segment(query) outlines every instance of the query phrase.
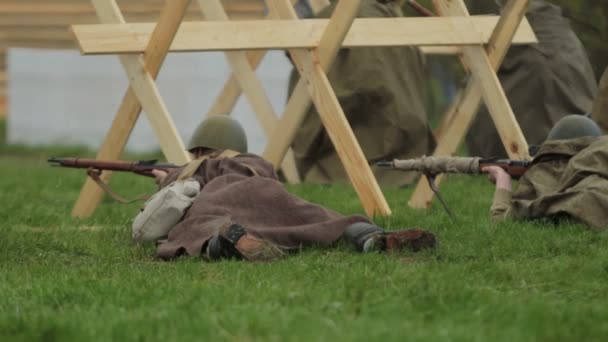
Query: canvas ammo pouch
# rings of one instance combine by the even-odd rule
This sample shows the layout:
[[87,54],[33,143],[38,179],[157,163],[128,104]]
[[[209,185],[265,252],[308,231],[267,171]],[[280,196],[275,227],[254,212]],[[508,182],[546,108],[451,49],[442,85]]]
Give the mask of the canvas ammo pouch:
[[[160,190],[147,201],[134,220],[132,227],[132,237],[137,242],[156,241],[167,236],[169,232],[181,219],[192,204],[197,195],[200,193],[200,183],[192,177],[205,160],[213,158],[233,158],[241,153],[230,150],[225,150],[216,156],[212,156],[208,155],[194,160],[185,166],[175,181]],[[251,167],[245,165],[255,176],[258,173]]]
[[155,241],[166,236],[171,229],[179,222],[189,208],[200,191],[200,183],[193,178],[188,178],[173,182],[159,191],[148,200],[138,214],[135,219],[132,226],[132,237],[137,242],[142,242]]

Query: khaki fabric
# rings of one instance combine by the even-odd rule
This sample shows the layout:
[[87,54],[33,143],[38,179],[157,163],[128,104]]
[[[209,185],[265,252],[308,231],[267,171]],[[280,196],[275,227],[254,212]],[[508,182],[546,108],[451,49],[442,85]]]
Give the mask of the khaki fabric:
[[509,191],[497,191],[491,211],[492,217],[496,219],[512,218],[521,219],[534,219],[547,218],[558,219],[567,218],[580,222],[597,229],[603,229],[608,228],[608,136],[600,137],[586,137],[574,139],[548,142],[542,145],[537,156],[534,160],[533,164],[520,180],[518,185],[511,197]]
[[604,133],[608,133],[608,67],[607,67],[600,81],[598,93],[596,97],[595,102],[593,108],[592,117],[595,122],[601,127]]
[[[498,75],[516,117],[529,144],[538,145],[542,143],[550,130],[557,121],[568,114],[584,114],[590,112],[597,89],[595,76],[583,46],[570,27],[569,21],[563,17],[560,8],[543,1],[537,1],[526,15],[539,41],[538,45],[512,46],[499,70]],[[486,107],[482,107],[468,134],[466,141],[470,154],[485,157],[505,157],[506,153]]]
[[[328,73],[328,77],[359,143],[367,159],[371,162],[385,160],[414,158],[431,153],[434,147],[434,141],[428,126],[424,103],[424,92],[425,64],[424,57],[419,49],[411,47],[386,47],[382,48],[364,48],[342,49]],[[346,173],[325,130],[315,109],[312,105],[292,144],[299,171],[305,181],[319,183],[329,183],[339,181],[347,181]],[[383,5],[374,0],[363,0],[357,17],[397,17],[403,15],[391,6]],[[378,168],[374,166],[372,170],[381,184],[402,185],[412,182],[418,174]],[[289,90],[290,95],[299,77],[295,69],[291,74]],[[329,17],[336,6],[332,5],[320,12],[319,17]]]
[[476,157],[421,157],[421,158],[405,160],[394,160],[393,163],[394,167],[400,170],[413,170],[428,174],[435,175],[445,173],[455,173],[476,174],[480,173],[480,158]]
[[[278,180],[273,166],[257,155],[244,153],[230,158],[209,158],[202,161],[192,177],[200,183],[200,192],[180,222],[169,231],[167,239],[159,241],[156,254],[162,259],[171,259],[181,255],[200,256],[203,249],[209,239],[219,233],[220,229],[228,224],[238,224],[245,228],[246,232],[255,238],[269,241],[285,251],[289,251],[312,245],[329,245],[339,239],[349,225],[358,222],[372,223],[366,218],[359,215],[346,216],[307,201],[290,194]],[[182,167],[171,171],[161,185],[162,188],[174,181],[182,172]]]
[[561,7],[564,13],[564,16],[570,19],[574,30],[581,40],[587,51],[597,79],[600,79],[608,62],[608,34],[608,1],[604,0],[551,0],[551,2]]
[[511,191],[505,189],[497,188],[494,194],[493,202],[490,211],[490,215],[493,220],[498,221],[504,220],[510,217],[511,212],[510,211],[512,195]]

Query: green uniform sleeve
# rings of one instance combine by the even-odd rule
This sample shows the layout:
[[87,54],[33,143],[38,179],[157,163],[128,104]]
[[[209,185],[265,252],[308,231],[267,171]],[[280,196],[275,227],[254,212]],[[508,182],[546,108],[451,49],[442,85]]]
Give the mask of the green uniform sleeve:
[[497,221],[501,221],[506,219],[510,217],[510,213],[512,193],[511,191],[504,189],[499,188],[495,191],[492,205],[490,209],[490,215],[492,220]]

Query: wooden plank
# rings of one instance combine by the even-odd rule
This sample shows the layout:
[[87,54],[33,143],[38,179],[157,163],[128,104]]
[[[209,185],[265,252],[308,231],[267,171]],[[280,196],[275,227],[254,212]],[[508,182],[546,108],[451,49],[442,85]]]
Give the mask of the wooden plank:
[[496,127],[509,157],[513,159],[527,159],[530,157],[528,153],[528,145],[514,114],[499,80],[485,51],[480,47],[463,47],[463,55],[471,69],[474,78],[480,85],[482,96]]
[[[493,46],[489,49],[494,52],[493,63],[488,56],[488,52],[481,46],[463,46],[463,55],[466,63],[471,70],[474,81],[478,83],[485,103],[495,124],[504,146],[510,158],[515,159],[524,159],[529,158],[527,143],[496,74],[499,62],[503,60],[506,53],[505,49],[511,44],[507,41],[513,34],[502,33],[500,29],[508,29],[515,30],[524,16],[528,0],[512,0],[509,15],[515,16],[514,20],[504,20],[501,25],[497,25],[498,33],[493,36]],[[438,0],[443,12],[450,15],[469,15],[463,0],[454,1]],[[519,7],[515,7],[514,1],[519,1]],[[514,9],[519,11],[512,11]]]
[[[70,25],[81,24],[98,24],[96,13],[94,12],[68,14],[66,13],[39,13],[41,14],[23,13],[25,14],[0,12],[0,27],[3,31],[11,27],[19,27],[37,29],[42,29],[50,26],[63,28],[67,33]],[[154,22],[158,19],[159,11],[151,11],[149,12],[124,14],[126,22]],[[203,15],[197,12],[195,13],[188,13],[183,20],[203,20]],[[68,33],[66,36],[72,37]]]
[[[164,154],[171,163],[187,163],[190,158],[181,139],[164,103],[161,98],[151,73],[140,56],[118,56],[128,76],[131,86],[148,117],[151,125],[158,139]],[[116,20],[120,12],[113,0],[92,0],[102,21]],[[179,7],[170,7],[166,18],[166,25],[172,27],[179,27],[182,15],[178,13],[183,10]],[[165,41],[171,41],[173,37],[173,32],[167,32],[158,29],[156,40],[151,40],[149,44],[161,44]],[[156,49],[150,49],[151,58],[165,57],[167,51],[160,51]]]
[[[93,24],[98,22],[93,6],[89,0],[1,0],[0,5],[0,48],[19,47],[44,48],[73,48],[77,47],[69,30],[69,24]],[[164,0],[121,0],[118,2],[127,21],[136,22],[156,22]],[[260,19],[264,17],[265,6],[263,0],[224,0],[223,2],[231,20],[254,19]],[[202,20],[203,16],[198,9],[198,5],[191,5],[183,20]]]
[[425,54],[430,55],[458,55],[462,54],[462,50],[461,47],[453,46],[419,46],[420,50]]
[[[281,49],[316,48],[328,23],[328,19],[310,19],[296,21],[290,20],[222,22],[188,22],[183,24],[171,47],[171,52],[240,50],[251,49]],[[483,17],[425,18],[364,18],[356,19],[343,44],[344,47],[424,45],[433,46],[476,45],[487,43],[498,21],[498,17],[482,16]],[[148,23],[138,24],[104,25],[73,25],[72,30],[75,35],[83,54],[138,53],[143,51],[153,25]],[[537,39],[527,21],[517,32],[514,42],[522,44],[534,43]]]
[[[276,126],[277,120],[276,114],[269,99],[266,94],[262,85],[251,66],[245,51],[227,51],[225,54],[232,71],[252,108],[256,114],[261,125],[268,136]],[[218,0],[199,0],[198,2],[207,20],[223,22],[229,20],[221,4]],[[285,176],[288,181],[294,183],[299,183],[299,178],[294,160],[292,155],[290,159],[286,159],[281,165]]]
[[6,50],[2,49],[0,49],[0,71],[3,72],[6,68],[7,65]]
[[[322,35],[318,48],[312,51],[298,50],[290,50],[291,57],[298,68],[301,78],[288,103],[286,111],[282,119],[296,117],[286,124],[292,125],[305,116],[311,97],[315,106],[351,182],[360,199],[367,214],[371,217],[376,215],[387,216],[392,213],[384,197],[350,126],[325,73],[333,62],[342,42],[353,22],[360,4],[360,0],[341,0],[338,4],[327,26],[327,30]],[[281,18],[297,18],[292,8],[285,0],[274,0],[269,3]],[[294,126],[290,127],[280,122],[275,131],[286,129],[293,130]],[[276,140],[269,140],[268,146],[272,146]],[[281,143],[288,146],[293,139]]]
[[147,115],[164,155],[169,162],[179,164],[183,164],[190,161],[190,157],[181,138],[166,106],[154,81],[154,79],[145,66],[142,58],[138,56],[120,56],[121,63],[129,79],[131,88],[132,88]]
[[64,40],[69,37],[69,31],[67,26],[50,26],[46,27],[37,28],[29,27],[3,27],[0,33],[0,40],[14,40],[18,41],[24,39],[29,39],[34,38],[38,40]]
[[[238,82],[233,74],[231,75],[223,87],[219,95],[216,99],[210,110],[208,112],[206,116],[231,113],[241,93],[241,91]],[[251,67],[255,70],[260,64],[267,52],[263,50],[257,50],[253,51],[249,51],[247,54]],[[309,3],[314,13],[317,13],[330,4],[328,0],[309,0]],[[272,10],[269,10],[266,19],[277,19]],[[291,0],[292,4],[298,1],[296,0]]]
[[[31,31],[31,36],[23,36],[19,38],[11,38],[0,41],[0,48],[18,47],[33,48],[60,49],[76,49],[79,48],[71,35],[61,36],[57,36],[52,39],[42,38],[42,35],[37,35],[35,31]],[[452,55],[461,54],[462,52],[461,47],[439,46],[421,46],[420,48],[423,53],[430,55]],[[258,53],[260,51],[266,51],[264,50],[253,50],[252,52]],[[236,80],[231,81],[236,83]]]
[[[263,154],[266,159],[274,165],[278,165],[285,156],[311,104],[311,98],[304,79],[300,79],[296,85],[288,102],[284,114],[279,120],[277,127],[269,137],[267,145]],[[341,26],[339,22],[335,21],[332,24],[320,39],[319,45],[316,50],[322,52],[319,56],[319,61],[325,73],[328,71],[336,56],[340,46],[344,44],[344,39],[348,36],[349,32],[353,32],[353,26],[357,20],[353,18],[351,23],[347,23],[350,27],[345,25]],[[298,18],[293,8],[280,0],[269,1],[270,7],[279,14],[279,18],[294,20]],[[289,50],[293,62],[297,64],[300,59],[306,59],[310,58],[308,52],[295,49]],[[331,34],[325,33],[335,31],[335,34]],[[298,68],[302,68],[301,64]]]
[[[525,16],[528,0],[509,1],[504,8],[503,15],[485,48],[494,70],[498,71],[510,46],[508,38],[512,38],[518,25]],[[477,85],[473,85],[469,84],[464,92],[458,95],[450,108],[446,113],[436,132],[436,137],[441,140],[445,132],[457,122],[467,130],[471,121],[478,110],[482,100],[480,91]],[[459,145],[462,141],[449,141],[449,145]],[[467,113],[467,115],[461,114],[462,117],[454,117],[458,113]],[[454,151],[458,146],[452,146]]]
[[5,73],[6,67],[6,50],[0,47],[0,119],[4,119],[6,116],[8,108],[7,109],[8,89],[8,77],[6,71]]
[[[223,87],[219,95],[211,107],[207,114],[207,116],[232,113],[238,99],[241,94],[241,89],[235,75],[231,73],[231,75]],[[254,70],[258,67],[266,53],[266,51],[260,50],[255,51],[250,51],[246,54],[250,65]]]
[[[166,6],[162,12],[157,26],[152,35],[143,60],[147,68],[146,77],[150,79],[156,78],[168,51],[172,40],[179,27],[186,7],[191,0],[172,0],[167,2]],[[118,159],[122,153],[134,126],[142,109],[134,88],[130,87],[124,96],[116,116],[97,155],[97,159]],[[72,216],[79,217],[89,217],[96,209],[103,195],[102,190],[88,177],[86,182],[72,211]],[[125,22],[114,0],[93,0],[98,7],[101,22]],[[177,163],[183,163],[189,161],[189,156],[183,152],[183,145],[177,136],[177,148],[182,149],[181,154],[172,159]],[[131,63],[135,64],[134,70],[144,71],[138,56],[125,56],[125,64]],[[110,173],[102,175],[105,181],[109,180]],[[166,153],[172,151],[165,147]]]
[[[88,0],[69,1],[63,0],[47,0],[43,1],[21,0],[3,0],[0,4],[0,13],[21,14],[33,15],[62,14],[82,15],[83,14],[95,14],[95,10],[90,1]],[[164,4],[164,0],[121,0],[117,3],[127,21],[132,14],[149,13],[153,13],[157,17]],[[242,0],[236,1],[224,0],[223,3],[230,17],[234,13],[242,14],[247,13],[251,15],[261,16],[265,10],[265,6],[263,0]],[[195,12],[200,15],[197,7],[193,5],[189,7],[188,12]]]
[[[310,97],[306,89],[306,85],[304,81],[300,80],[295,87],[291,97],[288,102],[285,113],[280,119],[278,126],[270,137],[266,148],[263,155],[268,160],[275,165],[281,161],[287,150],[293,141],[298,130],[304,119],[310,105]],[[324,36],[319,45],[319,51],[329,51],[325,54],[321,55],[320,62],[324,70],[327,72],[338,50],[339,44],[338,37],[334,36],[334,41],[328,38],[332,36]],[[295,19],[297,17],[293,9],[284,8],[280,8],[276,10],[281,12],[281,18],[286,19]],[[291,53],[300,54],[299,57],[304,58],[301,52],[290,50]],[[355,33],[355,28],[351,26],[349,34]],[[355,19],[352,25],[356,25],[359,19]],[[339,30],[339,27],[334,27],[329,30]],[[291,58],[297,62],[298,58]],[[275,3],[270,2],[271,6]]]
[[63,40],[59,41],[55,40],[40,40],[33,37],[26,40],[21,40],[17,41],[13,40],[0,41],[0,49],[6,49],[14,47],[32,48],[51,49],[77,49],[76,43],[72,40]]
[[[391,215],[391,211],[359,144],[349,124],[327,77],[319,63],[314,63],[312,59],[303,61],[302,78],[307,80],[308,89],[322,121],[351,182],[366,212],[369,217]],[[355,1],[353,0],[340,0],[344,1]]]
[[[463,91],[459,93],[445,115],[437,133],[438,143],[433,156],[446,156],[453,155],[468,131],[481,103],[482,97],[480,85],[472,79]],[[498,70],[509,47],[509,41],[526,12],[528,0],[510,0],[506,5],[501,18],[486,49],[493,71]],[[420,179],[408,204],[414,208],[429,208],[434,196],[425,179]],[[467,15],[466,7],[457,7],[448,12],[452,15]],[[438,186],[442,182],[443,176],[439,176],[435,181]],[[442,11],[443,6],[438,4]]]

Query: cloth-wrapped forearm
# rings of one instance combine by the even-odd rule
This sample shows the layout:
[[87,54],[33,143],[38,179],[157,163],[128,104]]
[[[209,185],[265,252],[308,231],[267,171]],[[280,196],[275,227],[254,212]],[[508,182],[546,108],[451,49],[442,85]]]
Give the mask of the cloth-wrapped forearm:
[[405,171],[417,171],[430,174],[451,173],[457,173],[476,174],[480,173],[479,166],[480,158],[476,157],[420,157],[422,158],[402,160],[394,159],[393,164],[394,168]]
[[497,221],[502,221],[509,218],[511,214],[511,206],[512,192],[506,189],[497,188],[494,194],[493,202],[490,211],[490,216],[492,220]]

